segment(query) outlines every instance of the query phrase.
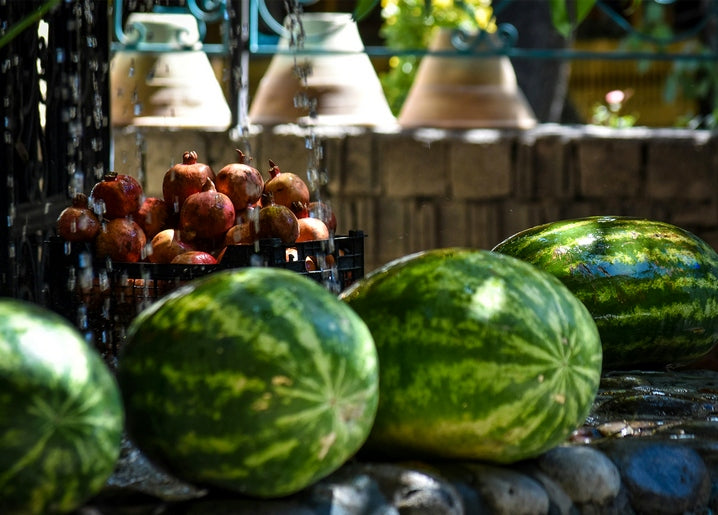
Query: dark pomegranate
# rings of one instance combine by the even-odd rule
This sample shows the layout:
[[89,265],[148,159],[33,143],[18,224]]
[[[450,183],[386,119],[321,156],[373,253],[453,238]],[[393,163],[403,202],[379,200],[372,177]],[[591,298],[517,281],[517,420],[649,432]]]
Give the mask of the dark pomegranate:
[[180,213],[184,201],[192,194],[204,191],[210,191],[215,189],[214,180],[215,174],[209,165],[197,162],[198,156],[195,151],[184,151],[182,163],[175,164],[167,170],[163,178],[162,192],[164,201],[168,204],[171,213]]
[[264,181],[259,171],[255,168],[249,165],[250,158],[244,155],[241,150],[237,149],[238,157],[238,162],[226,165],[217,173],[215,181],[215,186],[217,190],[227,195],[232,201],[236,212],[242,211],[259,200],[262,194],[264,186]]
[[136,213],[140,206],[143,190],[138,181],[132,176],[115,172],[108,172],[103,179],[94,185],[90,193],[90,203],[97,216],[109,220],[128,216]]
[[147,238],[152,239],[158,233],[168,227],[170,216],[170,209],[166,202],[162,199],[157,197],[146,197],[142,202],[138,211],[134,218],[143,230]]
[[259,226],[258,239],[273,238],[279,238],[285,244],[289,244],[294,243],[299,235],[299,230],[298,219],[288,207],[277,204],[271,204],[260,209],[259,216]]
[[146,244],[146,237],[140,226],[135,222],[128,218],[116,218],[104,223],[95,240],[95,250],[98,257],[108,257],[114,261],[123,262],[137,262],[141,260],[143,256],[144,248]]
[[78,193],[73,197],[72,204],[63,210],[58,217],[56,222],[57,232],[60,237],[67,241],[73,242],[80,241],[92,241],[99,232],[101,225],[99,220],[95,213],[88,206],[88,199],[86,195],[82,193]]
[[227,230],[235,224],[235,213],[233,205],[228,196],[218,191],[206,191],[190,195],[185,201],[180,212],[180,228],[183,238],[189,241],[200,240],[212,240],[218,238],[223,238]]

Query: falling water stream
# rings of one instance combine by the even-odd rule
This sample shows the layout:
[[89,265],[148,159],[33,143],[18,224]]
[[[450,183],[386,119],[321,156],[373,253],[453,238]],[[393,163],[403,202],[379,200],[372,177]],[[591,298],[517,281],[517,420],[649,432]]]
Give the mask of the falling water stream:
[[[306,35],[301,20],[302,8],[301,3],[297,0],[290,0],[289,5],[288,23],[289,39],[289,46],[293,53],[293,60],[294,71],[303,89],[294,98],[295,107],[308,111],[307,122],[302,124],[306,127],[305,147],[308,152],[306,175],[311,197],[319,208],[319,212],[311,214],[321,219],[325,216],[324,208],[331,210],[331,203],[328,199],[324,199],[323,190],[328,183],[329,177],[324,164],[324,150],[323,143],[317,134],[315,128],[317,117],[317,99],[310,96],[307,92],[307,80],[312,71],[308,60],[302,60],[299,55],[304,45]],[[317,265],[324,275],[323,284],[331,291],[338,293],[340,286],[338,279],[338,265],[336,260],[327,261],[326,256],[334,252],[334,234],[331,230],[325,251],[325,255],[317,256]]]

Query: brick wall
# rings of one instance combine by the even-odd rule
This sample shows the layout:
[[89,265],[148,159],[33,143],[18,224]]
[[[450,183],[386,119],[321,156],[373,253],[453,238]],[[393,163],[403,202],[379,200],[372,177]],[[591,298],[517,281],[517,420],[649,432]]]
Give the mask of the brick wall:
[[[322,143],[329,182],[321,196],[332,201],[342,234],[351,229],[362,229],[367,234],[365,264],[367,270],[408,253],[430,248],[459,245],[487,249],[524,228],[558,219],[603,214],[640,216],[663,220],[691,230],[718,248],[718,137],[711,132],[640,128],[613,130],[589,126],[544,125],[522,132],[483,130],[452,132],[431,129],[412,131],[321,128],[315,131]],[[247,142],[235,142],[226,134],[185,131],[162,132],[145,130],[141,134],[131,130],[115,133],[114,170],[140,176],[148,194],[159,194],[164,171],[180,159],[184,150],[197,150],[201,160],[216,170],[235,159],[234,147],[246,148],[247,143],[255,164],[266,176],[268,158],[274,160],[284,170],[304,175],[310,154],[305,145],[306,131],[294,125],[255,129]]]

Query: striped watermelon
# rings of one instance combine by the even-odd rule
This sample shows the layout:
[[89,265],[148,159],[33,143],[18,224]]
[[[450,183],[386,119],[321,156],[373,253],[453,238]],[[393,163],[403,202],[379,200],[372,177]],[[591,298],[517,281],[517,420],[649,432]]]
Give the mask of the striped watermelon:
[[14,299],[0,299],[0,431],[0,513],[25,515],[69,512],[100,491],[113,470],[120,453],[120,443],[123,426],[123,412],[119,390],[112,374],[100,357],[65,319],[39,306]]
[[192,282],[161,299],[138,316],[128,328],[127,342],[119,358],[118,375],[126,406],[128,431],[140,449],[154,462],[187,482],[224,488],[255,497],[273,498],[294,493],[334,471],[355,453],[367,437],[375,415],[378,392],[377,354],[369,330],[355,313],[316,282],[286,269],[253,267],[216,272]]
[[508,463],[537,455],[563,441],[586,418],[597,391],[601,369],[601,347],[596,327],[586,308],[555,278],[519,260],[482,250],[460,249],[437,249],[407,256],[376,270],[344,291],[341,296],[367,323],[375,340],[380,360],[380,399],[376,420],[365,449],[371,453],[465,459],[477,459]]
[[603,216],[559,221],[527,229],[500,243],[494,250],[529,262],[559,278],[588,308],[597,323],[603,344],[605,369],[649,368],[690,361],[707,354],[718,340],[718,255],[705,241],[682,229],[663,222],[626,217]]

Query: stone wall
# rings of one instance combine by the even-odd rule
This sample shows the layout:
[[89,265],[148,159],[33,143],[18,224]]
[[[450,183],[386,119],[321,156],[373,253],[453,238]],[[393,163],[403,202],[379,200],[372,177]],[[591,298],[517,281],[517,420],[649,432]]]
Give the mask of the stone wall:
[[[514,233],[534,225],[563,218],[603,214],[648,217],[673,223],[694,232],[718,249],[718,134],[705,131],[636,128],[613,130],[590,126],[543,125],[528,131],[475,130],[454,132],[432,129],[405,131],[396,129],[324,128],[314,130],[324,147],[324,164],[330,179],[322,197],[332,201],[339,223],[338,232],[344,234],[351,229],[362,229],[367,234],[365,264],[367,271],[392,259],[423,249],[459,245],[488,249]],[[234,141],[228,134],[186,131],[116,130],[114,136],[114,170],[140,176],[148,194],[159,194],[164,171],[181,159],[183,150],[196,150],[201,160],[217,170],[236,159],[235,147],[248,151],[267,178],[268,158],[274,160],[283,170],[305,175],[309,154],[305,142],[308,131],[293,125],[262,128],[254,127],[247,142]]]

